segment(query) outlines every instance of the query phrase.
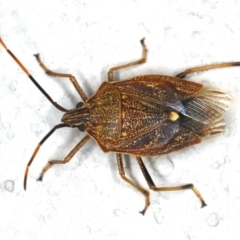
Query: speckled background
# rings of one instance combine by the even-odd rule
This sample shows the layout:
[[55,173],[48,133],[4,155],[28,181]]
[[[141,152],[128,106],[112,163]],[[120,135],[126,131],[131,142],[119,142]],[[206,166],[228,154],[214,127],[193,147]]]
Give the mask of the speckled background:
[[[160,186],[176,185],[186,183],[194,183],[209,206],[201,210],[199,201],[191,191],[160,193],[151,192],[151,205],[144,217],[138,213],[144,206],[144,197],[119,177],[114,154],[104,154],[92,139],[76,155],[69,164],[54,167],[48,171],[42,183],[35,181],[44,165],[51,159],[63,159],[70,150],[85,135],[76,130],[64,129],[55,132],[41,149],[30,169],[27,192],[23,191],[23,178],[25,167],[36,145],[51,128],[60,121],[62,113],[55,109],[37,89],[0,45],[0,217],[0,239],[7,240],[14,239],[106,239],[140,239],[217,240],[221,239],[236,240],[240,238],[240,165],[239,150],[240,144],[239,97],[240,68],[221,69],[192,75],[191,79],[209,86],[214,86],[225,90],[231,96],[231,105],[225,116],[227,124],[225,133],[182,151],[155,158],[144,158],[145,163],[156,184]],[[67,108],[72,108],[80,99],[78,95],[67,79],[56,79],[46,76],[33,57],[33,53],[40,53],[43,60],[49,68],[55,71],[71,73],[77,78],[87,95],[91,96],[106,79],[107,71],[110,67],[138,59],[141,55],[140,39],[145,37],[149,52],[146,64],[121,71],[115,75],[118,80],[142,74],[157,74],[174,75],[188,68],[213,63],[232,61],[240,61],[240,0],[209,1],[174,0],[142,1],[102,1],[54,0],[46,2],[29,0],[13,1],[0,0],[0,36],[36,79],[55,101]],[[127,174],[144,187],[148,189],[134,158],[127,157],[125,162]]]

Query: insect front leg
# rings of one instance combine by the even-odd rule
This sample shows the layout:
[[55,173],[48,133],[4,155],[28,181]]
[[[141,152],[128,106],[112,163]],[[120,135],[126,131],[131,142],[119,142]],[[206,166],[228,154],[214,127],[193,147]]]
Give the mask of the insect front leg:
[[40,85],[29,72],[27,69],[15,55],[8,49],[6,45],[0,37],[0,43],[19,66],[32,82],[39,90],[56,108],[60,110],[60,111],[67,112],[68,110],[59,105],[57,102],[53,101],[53,100],[49,95]]
[[120,154],[116,154],[117,160],[117,162],[119,173],[122,179],[128,183],[142,193],[145,197],[145,205],[144,209],[139,212],[144,215],[149,205],[150,205],[149,192],[144,189],[125,176],[125,172],[122,160],[122,155]]
[[71,160],[74,155],[75,155],[77,151],[79,151],[82,146],[91,138],[89,137],[91,136],[87,135],[70,151],[70,153],[63,159],[65,160],[52,160],[48,162],[48,163],[43,169],[38,179],[36,180],[41,181],[42,181],[43,177],[46,172],[52,165],[57,164],[65,164]]
[[65,127],[69,127],[68,125],[64,124],[59,124],[55,126],[46,134],[46,135],[39,143],[35,149],[26,167],[24,177],[24,190],[26,190],[27,184],[27,180],[29,169],[34,159],[43,143],[55,132],[55,130]]
[[192,68],[188,69],[183,72],[180,73],[175,76],[176,77],[181,78],[185,78],[188,74],[204,71],[212,69],[222,68],[229,67],[240,66],[240,62],[227,62],[229,63],[224,63],[208,65],[203,66],[199,67]]
[[142,64],[146,62],[147,50],[146,46],[144,42],[144,38],[141,40],[140,40],[142,47],[143,51],[142,49],[142,58],[139,60],[126,64],[111,68],[108,72],[108,81],[110,82],[114,82],[114,79],[113,72],[118,70],[133,66],[140,64]]
[[149,188],[155,191],[173,191],[180,190],[191,189],[199,199],[201,202],[201,207],[207,206],[207,205],[203,199],[199,191],[195,188],[193,184],[187,184],[178,186],[162,187],[156,187],[153,181],[144,164],[141,158],[142,157],[136,157],[139,165],[144,176],[149,186]]
[[43,63],[40,58],[39,54],[35,54],[34,56],[35,56],[40,66],[46,73],[48,75],[55,77],[64,77],[69,78],[69,79],[72,83],[74,87],[77,91],[83,100],[85,102],[88,98],[78,83],[75,77],[70,74],[58,73],[52,71],[47,68]]

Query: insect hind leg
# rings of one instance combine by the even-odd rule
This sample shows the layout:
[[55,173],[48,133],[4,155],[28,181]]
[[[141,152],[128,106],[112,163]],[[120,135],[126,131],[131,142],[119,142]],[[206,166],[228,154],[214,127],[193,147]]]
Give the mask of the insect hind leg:
[[207,206],[207,205],[201,195],[199,191],[195,188],[193,184],[187,184],[178,186],[162,187],[156,187],[153,181],[144,164],[141,158],[142,157],[136,157],[139,165],[144,176],[151,190],[158,191],[175,191],[180,190],[191,189],[199,199],[201,202],[201,207],[203,207]]
[[240,66],[240,62],[229,62],[225,63],[215,64],[209,65],[205,65],[200,67],[190,68],[176,75],[175,77],[181,78],[185,78],[188,75],[192,73],[195,73],[204,71],[213,69],[229,67]]

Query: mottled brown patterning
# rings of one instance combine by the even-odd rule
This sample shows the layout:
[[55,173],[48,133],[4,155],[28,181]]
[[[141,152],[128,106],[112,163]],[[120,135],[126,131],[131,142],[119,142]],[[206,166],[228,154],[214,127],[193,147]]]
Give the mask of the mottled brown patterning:
[[157,75],[150,75],[138,76],[127,80],[115,82],[114,77],[114,71],[144,63],[146,61],[147,49],[144,43],[144,39],[141,40],[142,48],[142,58],[134,62],[111,68],[108,72],[108,82],[103,83],[93,96],[88,98],[73,75],[53,72],[46,67],[40,59],[39,54],[35,55],[38,62],[43,70],[49,75],[55,77],[64,77],[69,79],[79,94],[83,101],[77,104],[75,108],[68,110],[53,101],[47,93],[36,81],[0,38],[0,43],[28,76],[29,78],[56,108],[65,113],[62,118],[62,123],[57,125],[40,141],[27,165],[24,177],[24,189],[26,189],[28,172],[31,164],[41,146],[55,130],[65,127],[69,127],[76,128],[87,133],[63,160],[51,160],[43,169],[38,180],[42,180],[44,175],[53,164],[64,164],[70,161],[76,152],[91,138],[95,140],[104,152],[115,152],[116,156],[119,173],[122,179],[139,191],[145,196],[145,206],[141,213],[144,214],[150,204],[149,192],[144,189],[125,175],[124,165],[122,159],[122,154],[134,155],[147,182],[150,189],[157,191],[173,191],[177,190],[190,189],[194,192],[201,202],[202,207],[207,206],[198,190],[191,184],[187,184],[176,186],[156,187],[140,156],[152,156],[166,154],[199,143],[205,137],[223,132],[225,127],[225,122],[222,116],[229,106],[229,97],[225,92],[216,89],[206,88],[200,84],[180,79],[191,73],[217,68],[232,66],[239,66],[240,62],[218,64],[193,68],[187,70],[176,75],[176,77]]

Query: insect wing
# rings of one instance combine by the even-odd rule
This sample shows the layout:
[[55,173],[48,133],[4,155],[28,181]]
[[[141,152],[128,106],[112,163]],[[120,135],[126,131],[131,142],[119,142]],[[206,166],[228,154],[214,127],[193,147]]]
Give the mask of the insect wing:
[[159,75],[142,75],[144,76],[139,76],[128,80],[117,82],[113,84],[121,93],[138,97],[144,101],[148,101],[152,103],[160,105],[162,108],[176,110],[174,111],[180,112],[185,111],[181,102],[191,97],[200,92],[202,88],[201,84],[188,81],[184,80],[174,77]]

